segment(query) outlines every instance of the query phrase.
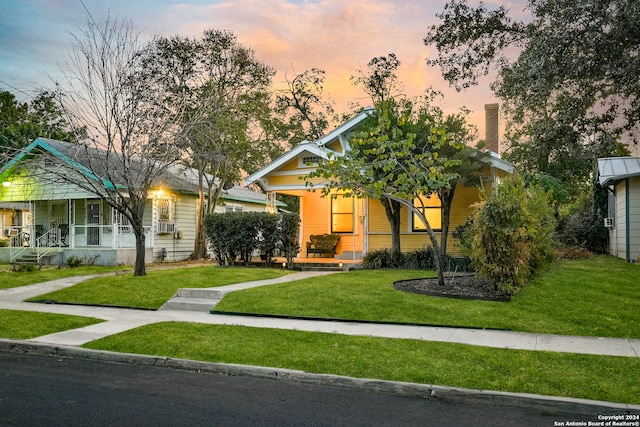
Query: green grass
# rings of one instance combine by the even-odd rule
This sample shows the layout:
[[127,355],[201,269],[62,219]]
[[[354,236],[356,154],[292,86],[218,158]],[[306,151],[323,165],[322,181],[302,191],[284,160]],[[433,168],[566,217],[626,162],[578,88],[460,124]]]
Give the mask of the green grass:
[[235,292],[227,295],[215,309],[222,311],[386,321],[484,328],[497,328],[527,332],[631,338],[640,338],[640,267],[612,257],[602,256],[597,258],[555,263],[526,286],[509,302],[474,301],[434,297],[403,292],[393,289],[392,283],[397,280],[434,276],[433,272],[381,270],[358,271]]
[[108,337],[86,344],[87,348],[225,363],[232,363],[293,369],[311,372],[478,389],[540,394],[640,404],[640,384],[637,380],[640,369],[640,358],[629,358],[499,349],[456,344],[340,335],[271,329],[170,322],[150,325]]
[[179,288],[193,288],[214,287],[243,282],[260,280],[278,277],[288,273],[287,271],[276,269],[244,268],[223,268],[212,266],[195,267],[148,271],[146,276],[138,277],[128,274],[124,275],[102,277],[89,280],[68,288],[35,297],[28,301],[48,300],[69,303],[117,306],[156,309],[160,307],[174,295]]
[[10,339],[18,339],[23,340],[67,330],[74,329],[102,322],[100,319],[68,315],[0,309],[0,337]]
[[31,272],[19,272],[13,271],[9,265],[0,265],[0,289],[4,289],[22,286],[54,280],[68,277],[103,273],[107,272],[124,270],[126,267],[83,266],[75,268],[64,268],[60,269],[56,266],[43,266],[42,269]]

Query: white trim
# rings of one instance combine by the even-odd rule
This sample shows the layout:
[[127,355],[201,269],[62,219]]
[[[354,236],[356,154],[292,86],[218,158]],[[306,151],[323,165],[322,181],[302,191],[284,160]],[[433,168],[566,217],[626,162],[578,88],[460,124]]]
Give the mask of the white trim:
[[265,167],[256,172],[245,179],[245,186],[260,180],[260,179],[294,159],[300,154],[305,152],[305,151],[324,159],[328,159],[328,150],[313,143],[306,143],[297,146],[274,161]]

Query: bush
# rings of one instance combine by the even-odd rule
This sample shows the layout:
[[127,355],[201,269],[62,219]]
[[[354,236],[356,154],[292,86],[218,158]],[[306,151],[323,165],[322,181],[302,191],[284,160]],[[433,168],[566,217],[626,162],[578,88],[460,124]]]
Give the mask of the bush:
[[[363,258],[362,269],[397,269],[420,270],[435,270],[434,252],[432,247],[428,246],[423,248],[404,253],[386,248],[369,252]],[[473,271],[470,259],[466,257],[452,258],[447,255],[445,258],[445,269],[448,271]]]
[[82,259],[76,256],[72,255],[67,258],[66,263],[67,267],[72,268],[76,268],[80,266],[82,262]]
[[362,268],[367,269],[376,269],[399,268],[399,265],[404,265],[404,257],[402,253],[398,251],[393,251],[387,248],[371,251],[364,255],[362,264]]
[[548,196],[542,189],[536,186],[525,187],[523,180],[518,177],[509,177],[493,190],[474,214],[470,225],[471,247],[469,255],[480,275],[495,283],[497,287],[505,293],[512,294],[521,286],[545,263],[553,259],[554,253],[552,234],[555,227],[554,211],[548,202]]
[[607,209],[606,203],[607,194],[607,190],[596,186],[593,191],[593,197],[591,197],[580,206],[577,211],[562,218],[559,223],[558,230],[559,237],[563,244],[569,247],[581,247],[591,252],[602,254],[607,252],[609,233],[603,223]]
[[220,265],[234,265],[238,258],[248,264],[254,252],[259,249],[265,253],[269,266],[272,257],[278,249],[287,259],[290,264],[299,250],[298,236],[299,232],[299,218],[297,214],[272,214],[265,212],[237,212],[235,213],[214,213],[206,217],[204,223],[205,230],[215,257]]

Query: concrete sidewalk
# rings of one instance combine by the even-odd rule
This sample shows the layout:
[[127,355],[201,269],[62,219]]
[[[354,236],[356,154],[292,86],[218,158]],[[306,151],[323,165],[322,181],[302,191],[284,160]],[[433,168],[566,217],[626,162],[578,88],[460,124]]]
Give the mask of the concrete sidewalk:
[[[0,308],[5,309],[56,313],[98,318],[106,321],[78,329],[65,331],[35,338],[29,341],[58,345],[79,346],[91,341],[148,324],[171,321],[284,329],[351,335],[447,342],[500,348],[635,357],[640,357],[640,339],[607,338],[567,336],[480,329],[441,327],[347,321],[318,320],[248,316],[224,315],[178,310],[164,310],[154,311],[56,304],[27,303],[23,300],[74,285],[95,276],[83,276],[61,279],[54,281],[15,288],[0,290]],[[308,271],[296,273],[278,278],[211,288],[224,294],[232,291],[302,279],[333,273]]]

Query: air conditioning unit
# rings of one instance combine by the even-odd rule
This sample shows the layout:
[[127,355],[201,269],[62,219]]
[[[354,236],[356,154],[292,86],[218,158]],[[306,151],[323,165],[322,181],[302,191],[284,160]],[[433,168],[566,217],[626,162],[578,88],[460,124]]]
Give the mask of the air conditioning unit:
[[614,218],[604,218],[604,227],[611,228],[615,227],[614,226]]
[[175,232],[176,228],[174,223],[161,222],[157,222],[157,234],[172,234]]

